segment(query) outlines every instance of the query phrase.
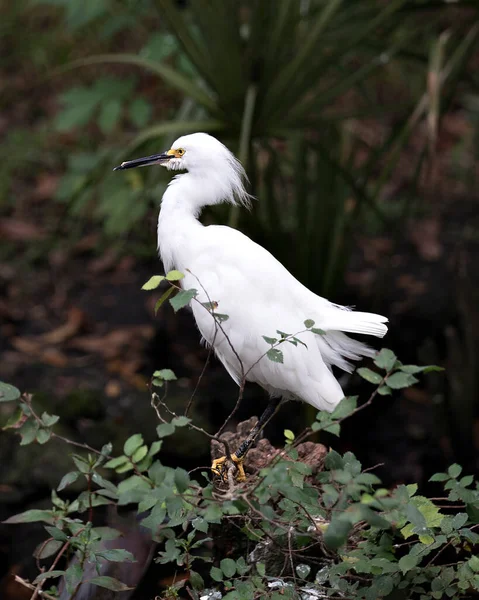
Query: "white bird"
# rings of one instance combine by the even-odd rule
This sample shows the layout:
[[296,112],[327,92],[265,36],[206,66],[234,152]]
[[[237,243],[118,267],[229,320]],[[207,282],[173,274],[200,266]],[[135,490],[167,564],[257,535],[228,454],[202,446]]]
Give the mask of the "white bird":
[[[387,318],[376,314],[354,311],[330,302],[307,289],[268,251],[237,230],[217,225],[203,226],[198,218],[203,207],[224,202],[249,208],[250,197],[245,188],[246,175],[241,164],[227,148],[215,138],[203,132],[181,136],[167,152],[122,163],[116,170],[159,164],[170,170],[188,171],[173,178],[163,196],[158,223],[158,249],[166,272],[174,268],[185,274],[183,287],[198,289],[197,301],[192,301],[191,306],[198,328],[205,341],[211,346],[233,379],[240,385],[243,380],[257,383],[267,390],[273,399],[255,429],[233,457],[240,466],[238,479],[243,479],[241,460],[263,424],[272,416],[282,398],[300,399],[321,410],[332,411],[345,395],[332,371],[333,365],[351,373],[353,367],[349,361],[374,355],[375,351],[363,343],[348,337],[345,333],[357,333],[383,337],[387,331]],[[262,337],[279,338],[277,330],[296,335],[304,344],[280,343],[283,363],[271,361],[265,354],[272,345]],[[217,312],[228,316],[219,329],[211,311],[201,304],[211,302],[217,304]],[[323,331],[323,335],[314,334],[303,325],[306,320],[314,320],[314,327]],[[217,473],[220,462],[214,465]]]

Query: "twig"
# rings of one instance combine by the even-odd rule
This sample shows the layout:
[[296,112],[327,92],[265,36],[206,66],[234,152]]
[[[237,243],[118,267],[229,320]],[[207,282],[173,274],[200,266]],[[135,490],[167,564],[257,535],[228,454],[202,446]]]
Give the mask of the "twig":
[[[14,575],[15,581],[25,587],[35,592],[38,588],[38,586],[35,586],[29,582],[18,575]],[[38,595],[39,595],[47,600],[58,600],[56,597],[52,596],[46,592],[39,590]]]

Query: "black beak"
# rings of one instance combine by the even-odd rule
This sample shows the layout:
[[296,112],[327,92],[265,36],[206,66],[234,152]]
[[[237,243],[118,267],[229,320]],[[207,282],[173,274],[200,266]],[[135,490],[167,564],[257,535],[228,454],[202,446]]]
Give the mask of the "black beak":
[[162,154],[157,154],[146,157],[136,159],[129,161],[122,162],[121,165],[115,167],[112,171],[122,170],[156,164],[163,164],[173,158],[175,156],[170,154],[164,153],[160,153]]

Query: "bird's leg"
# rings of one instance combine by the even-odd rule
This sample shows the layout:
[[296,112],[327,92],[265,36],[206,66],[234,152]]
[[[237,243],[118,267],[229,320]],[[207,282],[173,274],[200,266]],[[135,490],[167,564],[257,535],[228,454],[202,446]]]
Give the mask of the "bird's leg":
[[[245,481],[246,477],[243,465],[243,461],[248,451],[258,435],[277,410],[281,402],[282,398],[272,398],[256,424],[234,454],[231,455],[231,459],[235,464],[238,470],[236,477],[237,481]],[[214,474],[226,479],[226,470],[225,468],[226,456],[213,460],[211,469]]]

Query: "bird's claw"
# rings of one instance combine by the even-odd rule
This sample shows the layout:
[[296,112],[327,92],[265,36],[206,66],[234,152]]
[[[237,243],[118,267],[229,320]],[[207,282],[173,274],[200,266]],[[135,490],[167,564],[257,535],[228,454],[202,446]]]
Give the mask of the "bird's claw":
[[[227,481],[228,465],[227,456],[223,456],[213,460],[212,464],[211,469],[214,475],[218,476],[225,482]],[[246,476],[243,465],[243,458],[238,458],[236,454],[232,454],[231,459],[237,469],[236,478],[237,482],[242,482],[246,480]]]

